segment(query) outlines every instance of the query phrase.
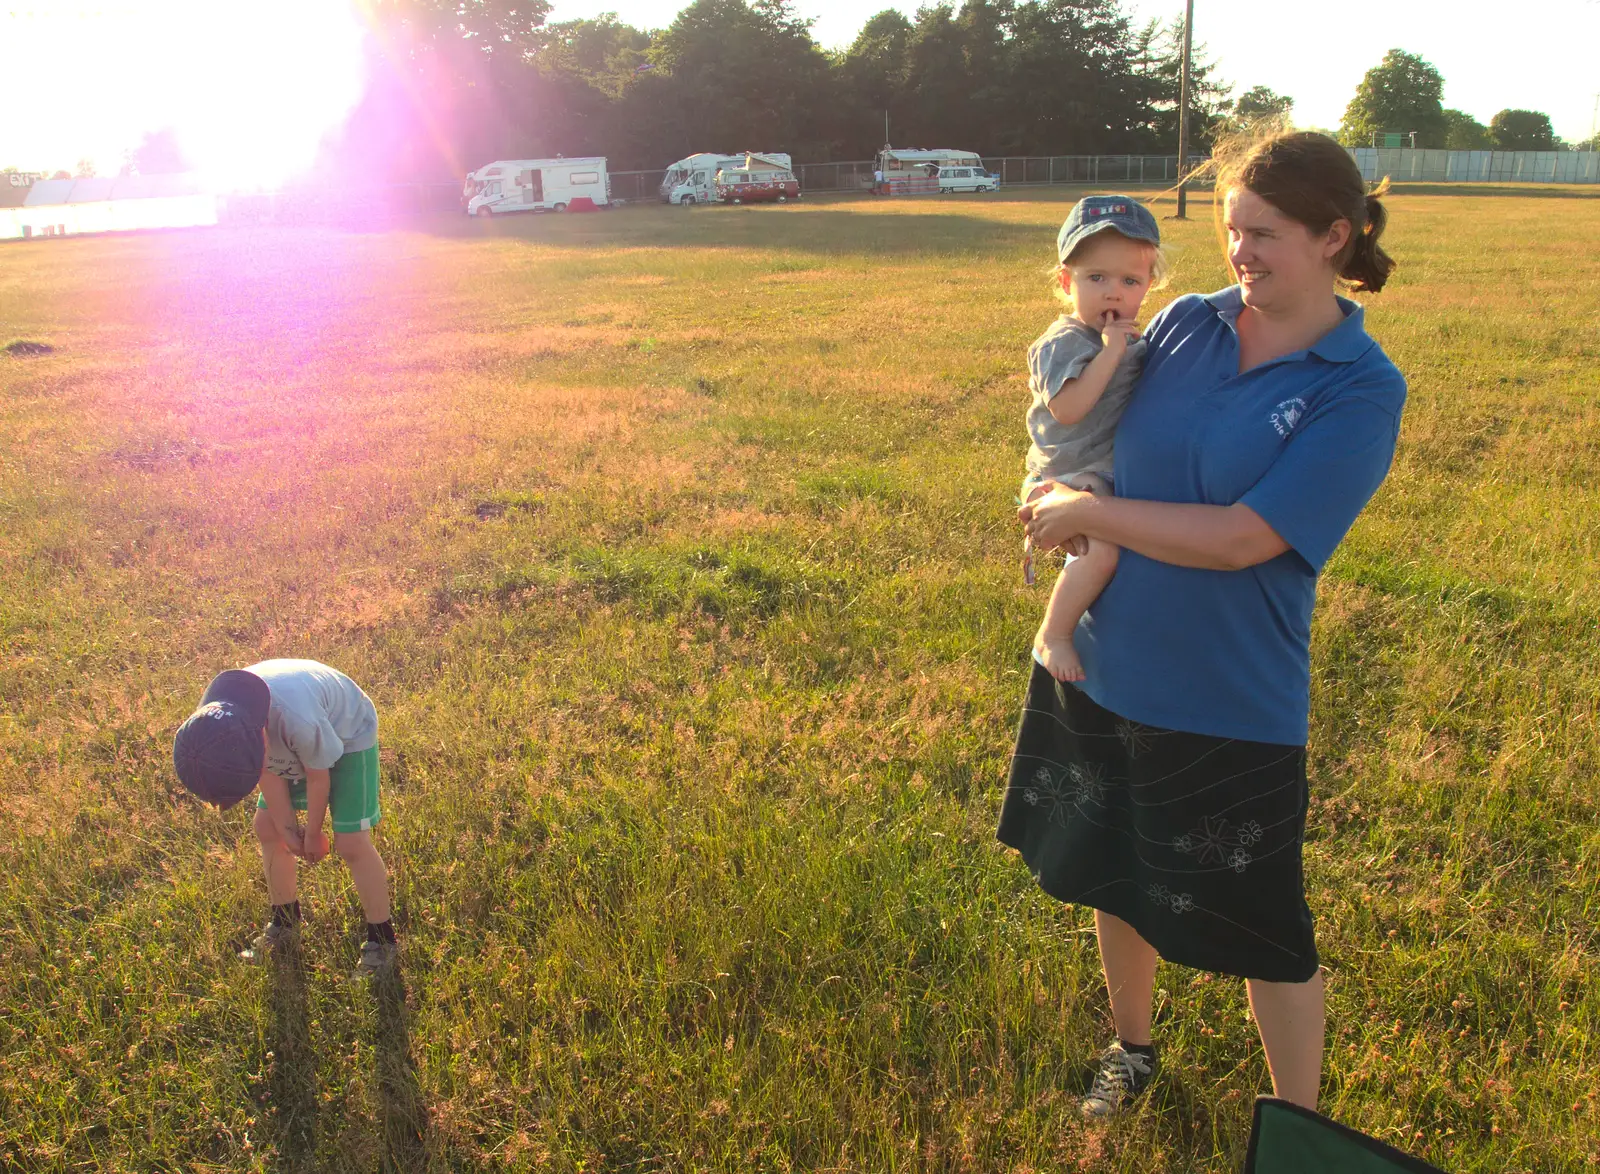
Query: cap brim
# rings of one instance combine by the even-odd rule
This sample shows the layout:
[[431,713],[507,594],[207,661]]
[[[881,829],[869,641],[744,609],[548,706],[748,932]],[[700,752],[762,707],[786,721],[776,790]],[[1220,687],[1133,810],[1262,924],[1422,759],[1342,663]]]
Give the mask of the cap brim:
[[1085,240],[1103,231],[1111,230],[1129,239],[1160,246],[1159,236],[1151,236],[1108,218],[1083,226],[1065,242],[1058,242],[1058,259],[1064,262]]
[[211,681],[201,700],[202,705],[214,702],[228,702],[254,728],[262,728],[266,726],[270,703],[270,689],[262,678],[245,670],[226,670]]

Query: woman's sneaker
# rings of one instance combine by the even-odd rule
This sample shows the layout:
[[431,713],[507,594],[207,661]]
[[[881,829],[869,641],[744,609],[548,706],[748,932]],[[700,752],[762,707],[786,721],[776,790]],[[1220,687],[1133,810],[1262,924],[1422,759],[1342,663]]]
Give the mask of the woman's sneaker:
[[398,951],[397,943],[368,940],[362,945],[360,958],[352,976],[356,980],[370,979],[384,976],[393,970]]
[[1109,1117],[1121,1111],[1127,1103],[1144,1091],[1154,1077],[1157,1065],[1154,1057],[1127,1050],[1117,1041],[1099,1056],[1095,1078],[1089,1091],[1079,1104],[1083,1116],[1094,1119]]
[[273,950],[284,948],[294,941],[298,933],[297,927],[270,921],[253,940],[251,944],[239,953],[240,959],[248,963],[257,964],[265,963]]

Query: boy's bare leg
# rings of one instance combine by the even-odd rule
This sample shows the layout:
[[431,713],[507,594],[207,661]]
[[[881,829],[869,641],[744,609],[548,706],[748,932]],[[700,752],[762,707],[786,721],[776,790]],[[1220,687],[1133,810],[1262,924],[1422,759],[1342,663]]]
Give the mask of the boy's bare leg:
[[296,859],[277,821],[267,808],[258,808],[254,816],[253,827],[260,846],[270,902],[274,906],[292,904],[297,898],[297,882]]
[[1034,651],[1040,662],[1059,681],[1081,681],[1085,675],[1073,643],[1073,636],[1079,620],[1112,578],[1118,562],[1119,548],[1113,544],[1092,538],[1088,541],[1086,553],[1070,562],[1061,571],[1052,590],[1043,621],[1036,636]]
[[364,831],[353,833],[334,833],[334,849],[346,863],[358,893],[367,923],[380,924],[390,920],[390,902],[387,869],[371,840],[370,833]]

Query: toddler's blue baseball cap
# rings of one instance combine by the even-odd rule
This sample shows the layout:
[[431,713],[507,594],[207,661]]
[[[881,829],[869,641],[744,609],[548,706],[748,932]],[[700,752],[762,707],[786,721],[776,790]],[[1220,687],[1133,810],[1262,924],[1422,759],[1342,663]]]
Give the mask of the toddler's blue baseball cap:
[[1157,220],[1144,205],[1132,197],[1123,195],[1087,196],[1074,206],[1058,233],[1058,258],[1063,264],[1078,246],[1091,235],[1111,228],[1128,238],[1160,245],[1160,235]]
[[198,797],[226,810],[252,792],[259,782],[264,762],[263,731],[270,706],[270,690],[263,678],[244,670],[228,670],[217,676],[206,689],[199,706],[178,729],[173,746],[174,767],[182,785]]

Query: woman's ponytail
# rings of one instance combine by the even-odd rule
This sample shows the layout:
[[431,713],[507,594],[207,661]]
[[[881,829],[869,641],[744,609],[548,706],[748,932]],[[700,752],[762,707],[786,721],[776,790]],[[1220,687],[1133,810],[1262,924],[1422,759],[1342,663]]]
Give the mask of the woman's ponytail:
[[1365,196],[1365,225],[1355,236],[1351,253],[1339,272],[1340,277],[1351,283],[1351,289],[1362,292],[1377,292],[1383,288],[1396,263],[1381,247],[1379,240],[1387,222],[1387,211],[1380,197],[1387,188],[1386,184],[1379,190]]

